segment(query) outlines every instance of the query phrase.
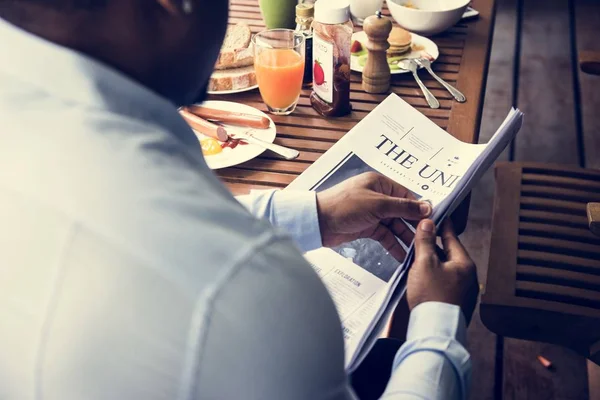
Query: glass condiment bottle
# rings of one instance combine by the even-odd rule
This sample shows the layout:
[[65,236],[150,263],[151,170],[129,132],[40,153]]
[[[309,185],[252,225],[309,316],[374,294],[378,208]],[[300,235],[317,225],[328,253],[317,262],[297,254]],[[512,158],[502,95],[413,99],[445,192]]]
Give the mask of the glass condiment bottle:
[[313,91],[310,98],[312,106],[323,116],[342,116],[351,112],[350,93],[350,64],[351,56],[350,52],[353,29],[353,25],[350,19],[349,0],[318,0],[314,6],[313,39]]
[[303,34],[305,38],[305,65],[303,81],[303,85],[312,85],[313,76],[312,75],[312,41],[313,35],[312,26],[314,14],[314,3],[301,3],[296,6],[296,21],[297,25],[295,31]]

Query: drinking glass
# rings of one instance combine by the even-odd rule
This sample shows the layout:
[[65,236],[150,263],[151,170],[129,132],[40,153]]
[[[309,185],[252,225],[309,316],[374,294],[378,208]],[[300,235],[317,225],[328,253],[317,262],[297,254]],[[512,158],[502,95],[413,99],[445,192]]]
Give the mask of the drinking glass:
[[262,98],[271,114],[286,115],[293,113],[299,98],[304,73],[305,55],[305,39],[303,34],[287,29],[274,29],[261,32],[255,35],[253,39],[255,69],[257,81]]
[[372,15],[375,15],[377,11],[380,11],[383,5],[383,0],[350,0],[350,12],[354,23],[361,26],[366,18]]
[[262,16],[266,26],[269,29],[283,28],[292,29],[296,26],[295,19],[297,0],[259,0],[259,5]]

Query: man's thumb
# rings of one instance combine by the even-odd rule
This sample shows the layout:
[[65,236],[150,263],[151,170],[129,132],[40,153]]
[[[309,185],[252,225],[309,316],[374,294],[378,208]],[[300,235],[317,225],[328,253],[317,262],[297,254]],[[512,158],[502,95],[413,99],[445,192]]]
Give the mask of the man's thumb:
[[429,219],[425,219],[420,222],[417,228],[415,235],[415,259],[424,258],[428,258],[432,255],[436,255],[436,230],[435,225],[433,221]]

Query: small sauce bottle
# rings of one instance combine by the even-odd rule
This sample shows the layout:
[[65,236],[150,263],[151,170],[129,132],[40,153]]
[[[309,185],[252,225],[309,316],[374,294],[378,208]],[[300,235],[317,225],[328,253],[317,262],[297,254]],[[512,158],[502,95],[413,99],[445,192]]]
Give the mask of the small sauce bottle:
[[353,27],[350,17],[348,0],[318,0],[314,6],[313,39],[313,91],[310,96],[311,104],[321,115],[329,117],[334,116],[342,116],[350,113],[352,109],[350,101],[350,64],[351,56],[350,52]]
[[297,25],[295,31],[303,34],[305,38],[305,67],[304,71],[303,84],[308,86],[312,85],[312,58],[313,54],[312,45],[313,35],[312,26],[314,14],[314,3],[301,3],[296,6],[296,21]]

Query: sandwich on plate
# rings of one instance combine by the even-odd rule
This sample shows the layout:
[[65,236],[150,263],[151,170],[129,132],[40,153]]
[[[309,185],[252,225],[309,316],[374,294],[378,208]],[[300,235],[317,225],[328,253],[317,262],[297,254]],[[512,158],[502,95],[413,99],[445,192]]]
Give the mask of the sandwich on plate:
[[254,56],[251,41],[251,32],[249,27],[244,24],[237,24],[228,27],[224,41],[212,75],[209,82],[208,91],[213,92],[237,90],[242,90],[256,85],[256,78],[254,68]]

